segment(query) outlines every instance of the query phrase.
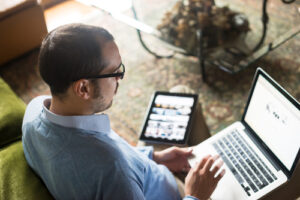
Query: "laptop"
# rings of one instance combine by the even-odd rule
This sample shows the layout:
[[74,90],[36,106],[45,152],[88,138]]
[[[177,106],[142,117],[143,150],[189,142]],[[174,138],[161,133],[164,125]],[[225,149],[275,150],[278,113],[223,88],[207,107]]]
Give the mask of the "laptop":
[[193,156],[189,161],[192,167],[204,157],[209,154],[213,155],[218,154],[224,162],[223,168],[227,171],[224,176],[220,181],[216,189],[211,196],[212,199],[232,200],[237,199],[258,199],[269,193],[289,180],[294,172],[300,156],[300,104],[266,73],[260,68],[258,68],[254,78],[247,103],[241,121],[237,121],[213,136],[198,145],[193,147]]

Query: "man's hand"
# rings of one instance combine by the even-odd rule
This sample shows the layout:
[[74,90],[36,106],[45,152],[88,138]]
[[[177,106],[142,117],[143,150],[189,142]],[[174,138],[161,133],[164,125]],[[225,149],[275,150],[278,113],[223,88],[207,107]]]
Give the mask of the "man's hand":
[[221,161],[215,165],[211,170],[211,168],[214,163],[219,157],[219,156],[213,156],[208,155],[201,160],[201,162],[196,164],[190,171],[185,179],[185,195],[193,196],[201,200],[208,200],[215,189],[220,179],[224,176],[225,172],[224,168],[215,178],[216,174],[223,164],[223,161]]
[[190,170],[190,166],[188,162],[188,157],[192,155],[192,148],[186,148],[172,147],[165,150],[158,152],[154,152],[153,155],[153,159],[156,163],[165,165],[170,171],[175,172],[187,172]]

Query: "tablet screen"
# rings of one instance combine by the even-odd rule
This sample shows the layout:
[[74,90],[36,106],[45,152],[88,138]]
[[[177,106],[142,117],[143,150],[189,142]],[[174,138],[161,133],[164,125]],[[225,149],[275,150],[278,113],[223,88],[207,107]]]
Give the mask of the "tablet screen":
[[185,144],[186,142],[191,122],[191,118],[197,101],[197,95],[189,94],[172,93],[160,92],[156,92],[150,106],[140,139],[145,140],[156,142],[161,142],[179,144]]

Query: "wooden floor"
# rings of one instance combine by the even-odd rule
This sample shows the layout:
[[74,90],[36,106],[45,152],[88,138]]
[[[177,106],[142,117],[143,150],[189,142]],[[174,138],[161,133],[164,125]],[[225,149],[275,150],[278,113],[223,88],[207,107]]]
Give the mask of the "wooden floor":
[[50,31],[59,26],[70,23],[77,23],[85,21],[92,17],[96,15],[100,12],[98,9],[87,6],[75,1],[71,0],[62,2],[47,9],[46,9],[44,13],[48,31]]

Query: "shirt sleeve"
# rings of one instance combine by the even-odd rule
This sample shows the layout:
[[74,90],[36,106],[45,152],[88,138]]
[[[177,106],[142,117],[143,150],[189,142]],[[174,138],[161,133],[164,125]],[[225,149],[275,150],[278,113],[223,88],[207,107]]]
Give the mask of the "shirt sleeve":
[[118,199],[142,200],[146,200],[143,192],[143,184],[144,183],[137,181],[131,174],[129,170],[125,175],[124,170],[125,169],[122,169],[118,170],[113,173],[108,173],[105,179],[106,181],[102,183],[103,189],[102,187],[102,192],[101,199],[105,200]]
[[182,199],[185,200],[200,200],[198,198],[191,196],[186,196]]
[[153,160],[153,147],[151,146],[139,146],[134,148],[139,152],[140,152],[145,155],[150,159]]

